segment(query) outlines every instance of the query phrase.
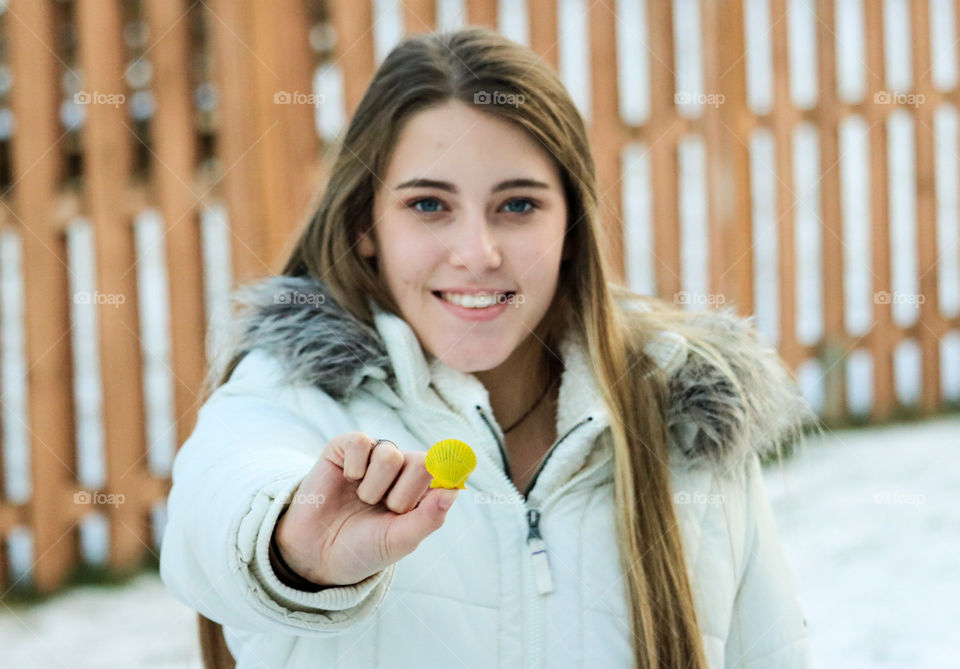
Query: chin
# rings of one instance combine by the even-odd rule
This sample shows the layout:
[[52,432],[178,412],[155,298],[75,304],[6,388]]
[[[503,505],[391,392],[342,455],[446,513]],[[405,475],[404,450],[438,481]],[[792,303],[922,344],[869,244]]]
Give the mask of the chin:
[[[508,358],[513,349],[503,349],[503,339],[501,338],[496,344],[490,347],[468,342],[464,339],[455,344],[455,340],[443,343],[431,352],[446,365],[464,373],[470,373],[486,371],[496,368]],[[445,351],[444,355],[437,355],[436,350]]]

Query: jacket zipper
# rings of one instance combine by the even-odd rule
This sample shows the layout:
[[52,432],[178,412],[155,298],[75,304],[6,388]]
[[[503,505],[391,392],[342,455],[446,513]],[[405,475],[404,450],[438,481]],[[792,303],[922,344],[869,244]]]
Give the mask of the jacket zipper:
[[[552,493],[541,503],[540,508],[545,508],[555,499],[559,498],[566,490],[579,482],[588,478],[605,465],[608,459],[605,458],[569,480]],[[539,616],[533,614],[531,618],[530,626],[531,632],[531,648],[533,653],[538,653],[542,643],[542,631]],[[536,541],[542,546],[542,563],[547,566],[546,547],[539,535],[539,527],[540,511],[535,509],[529,509],[527,513],[529,524],[532,518],[531,530],[536,532],[537,537]],[[535,597],[531,591],[531,598],[529,602],[531,612],[535,611],[538,604]],[[543,571],[549,581],[549,588],[546,592],[552,591],[552,582],[548,566]],[[537,581],[538,593],[543,594],[541,579],[545,577],[537,574]]]
[[[476,408],[492,434],[501,454],[505,469],[500,471],[507,483],[519,494],[526,509],[526,519],[528,527],[527,543],[534,573],[536,593],[542,595],[553,591],[552,577],[545,543],[539,531],[541,511],[570,487],[590,476],[606,463],[607,459],[602,460],[569,480],[542,501],[539,508],[527,508],[527,498],[546,462],[557,446],[579,427],[592,420],[592,416],[583,419],[571,428],[549,448],[524,493],[521,494],[509,476],[509,464],[504,447],[481,406],[477,404]],[[539,653],[542,633],[539,617],[534,613],[539,605],[535,594],[531,591],[531,598],[527,601],[531,612],[530,627],[531,644],[529,653]]]
[[537,590],[540,595],[553,591],[552,575],[549,566],[546,546],[539,531],[540,510],[533,508],[528,508],[526,514],[529,530],[527,540],[533,565]]
[[[527,507],[526,514],[528,533],[526,541],[535,577],[537,592],[542,595],[553,591],[552,574],[550,568],[546,545],[539,531],[539,526],[541,515],[541,509]],[[593,420],[593,416],[588,416],[573,426],[565,433],[549,448],[523,493],[520,493],[525,507],[529,495],[546,463],[550,456],[565,439],[582,425]],[[512,480],[509,462],[505,449],[491,423],[480,405],[476,405],[476,409],[492,434],[499,448],[504,465],[504,475],[512,487],[519,492]]]

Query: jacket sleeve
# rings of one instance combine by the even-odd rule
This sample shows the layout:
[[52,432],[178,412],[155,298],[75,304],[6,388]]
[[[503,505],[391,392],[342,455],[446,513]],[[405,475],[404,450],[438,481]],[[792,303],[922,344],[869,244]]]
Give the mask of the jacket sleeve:
[[809,669],[811,662],[805,619],[796,591],[794,580],[782,548],[769,500],[765,490],[759,458],[754,454],[746,464],[746,545],[743,571],[735,599],[731,623],[725,647],[725,669]]
[[[196,427],[175,457],[172,474],[173,483],[167,502],[167,521],[161,546],[160,575],[173,595],[208,618],[227,626],[256,633],[283,633],[309,637],[336,634],[371,615],[385,597],[397,568],[394,564],[356,584],[309,593],[295,590],[280,582],[269,565],[269,541],[279,515],[331,436],[354,429],[342,408],[321,390],[296,388],[283,383],[279,363],[265,353],[254,349],[239,363],[229,381],[218,388],[200,410]],[[303,397],[309,397],[309,412],[318,418],[305,419]],[[313,420],[329,425],[322,434]]]

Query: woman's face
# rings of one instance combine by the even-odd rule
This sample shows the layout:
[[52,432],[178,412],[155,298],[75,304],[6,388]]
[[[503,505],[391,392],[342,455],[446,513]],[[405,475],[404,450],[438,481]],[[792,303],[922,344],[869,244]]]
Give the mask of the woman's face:
[[485,371],[499,366],[534,330],[554,298],[564,246],[567,210],[559,172],[548,152],[519,126],[457,100],[416,113],[403,127],[386,172],[375,193],[373,234],[361,238],[359,250],[366,257],[376,256],[381,277],[424,348],[450,366],[464,372]]

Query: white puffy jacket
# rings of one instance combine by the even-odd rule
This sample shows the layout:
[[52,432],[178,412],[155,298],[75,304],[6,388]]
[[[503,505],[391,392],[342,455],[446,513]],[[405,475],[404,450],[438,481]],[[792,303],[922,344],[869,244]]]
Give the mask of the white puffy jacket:
[[[229,379],[203,405],[195,429],[176,456],[161,556],[161,578],[177,598],[221,625],[238,669],[457,667],[500,668],[632,667],[629,618],[614,527],[612,447],[604,434],[609,421],[581,345],[568,338],[560,352],[564,362],[557,419],[557,439],[524,498],[505,474],[501,430],[493,417],[487,392],[474,376],[456,371],[425,354],[405,320],[375,307],[375,330],[359,323],[323,295],[323,285],[309,279],[271,278],[248,290],[248,318],[241,323],[241,348],[248,351]],[[773,350],[753,341],[748,323],[725,311],[704,314],[704,329],[749,386],[751,412],[729,402],[729,389],[675,333],[662,333],[646,350],[671,377],[671,473],[676,510],[709,668],[791,669],[810,666],[805,623],[763,486],[758,457],[806,414]],[[442,438],[461,438],[476,450],[479,462],[442,526],[399,562],[353,586],[306,593],[287,588],[272,572],[266,552],[277,517],[330,438],[353,429],[393,440],[404,450],[425,449]]]

